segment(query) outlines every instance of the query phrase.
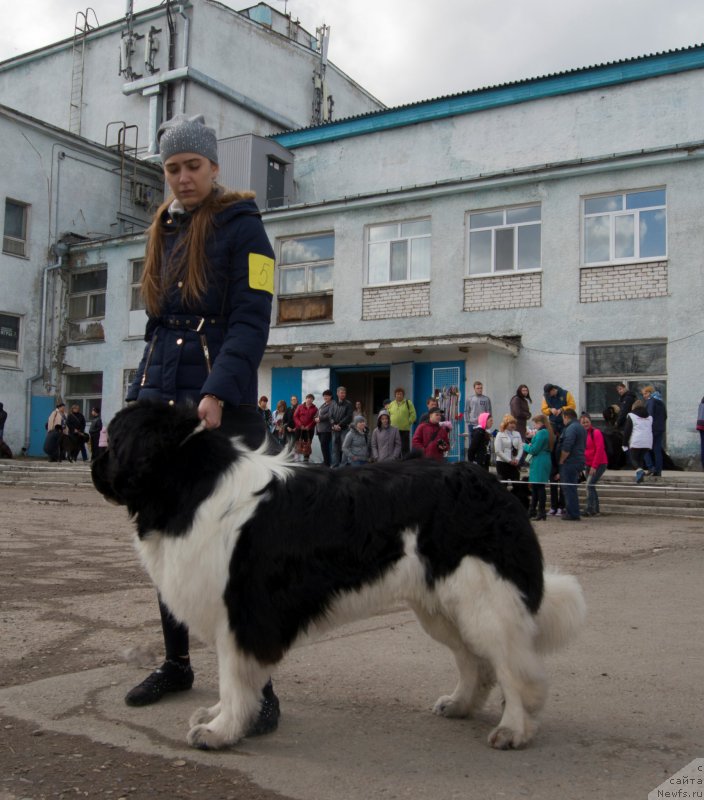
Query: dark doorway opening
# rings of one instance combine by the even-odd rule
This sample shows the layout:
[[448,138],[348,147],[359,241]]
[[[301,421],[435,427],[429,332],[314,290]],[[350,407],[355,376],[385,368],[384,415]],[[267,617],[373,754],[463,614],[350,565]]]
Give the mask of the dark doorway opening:
[[351,369],[334,370],[334,391],[339,386],[345,386],[347,390],[347,397],[354,406],[356,401],[361,402],[363,411],[370,427],[375,424],[377,412],[381,409],[383,401],[389,398],[390,386],[390,373],[387,368],[373,370]]

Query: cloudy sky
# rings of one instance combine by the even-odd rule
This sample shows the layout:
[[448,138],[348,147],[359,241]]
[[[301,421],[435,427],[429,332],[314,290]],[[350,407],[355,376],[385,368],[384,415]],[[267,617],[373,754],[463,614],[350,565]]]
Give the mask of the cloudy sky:
[[[386,104],[394,105],[589,65],[704,43],[704,2],[700,0],[526,0],[300,0],[269,0],[269,4],[283,11],[284,7],[312,33],[324,22],[331,27],[329,59]],[[12,14],[4,13],[0,33],[0,61],[72,35],[77,7],[69,0],[25,0],[13,3]],[[127,0],[90,0],[100,25],[124,16]],[[157,0],[134,0],[135,12],[158,5]],[[225,0],[224,4],[239,10],[255,2]]]

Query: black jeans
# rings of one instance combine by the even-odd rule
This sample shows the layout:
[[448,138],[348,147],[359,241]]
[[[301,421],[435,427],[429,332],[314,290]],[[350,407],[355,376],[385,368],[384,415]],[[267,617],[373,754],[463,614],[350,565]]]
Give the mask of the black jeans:
[[401,452],[402,456],[410,454],[410,431],[399,430],[400,437],[401,441]]
[[537,512],[544,517],[546,508],[546,486],[542,483],[530,483],[531,496],[530,511],[533,512]]
[[332,432],[318,432],[318,437],[325,466],[330,467],[331,465],[331,460]]

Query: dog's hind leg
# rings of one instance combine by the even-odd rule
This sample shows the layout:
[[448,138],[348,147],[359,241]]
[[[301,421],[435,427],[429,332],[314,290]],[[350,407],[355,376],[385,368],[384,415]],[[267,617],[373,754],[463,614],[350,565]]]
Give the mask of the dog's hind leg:
[[453,653],[458,671],[458,682],[452,695],[442,695],[434,704],[433,713],[446,717],[466,717],[483,705],[495,679],[490,665],[477,657],[466,645],[455,626],[445,617],[440,614],[433,614],[413,603],[413,608],[423,629],[435,640],[447,646]]
[[[502,717],[498,725],[489,735],[489,744],[498,749],[522,748],[532,739],[537,727],[534,716],[543,706],[546,694],[546,684],[543,665],[534,648],[533,636],[528,618],[522,625],[518,618],[512,619],[497,615],[495,608],[483,614],[478,624],[473,614],[472,627],[468,632],[460,619],[459,624],[465,640],[491,664],[502,693],[504,702]],[[519,616],[524,617],[523,611],[519,610]]]
[[[192,726],[189,731],[187,741],[193,747],[206,750],[224,748],[239,741],[259,712],[262,699],[261,688],[268,679],[270,668],[263,668],[256,660],[237,649],[234,637],[227,622],[222,621],[216,639],[220,698],[219,703],[209,709],[200,709],[191,717]],[[211,711],[216,715],[206,722]]]
[[531,740],[537,727],[534,716],[543,706],[546,694],[546,684],[542,662],[535,649],[536,624],[516,588],[509,582],[500,579],[491,567],[472,559],[466,559],[453,577],[437,589],[442,608],[452,609],[452,618],[467,649],[490,664],[503,695],[504,705],[500,724],[489,734],[489,744],[498,749],[521,748]]
[[496,665],[497,679],[502,691],[504,700],[503,714],[498,726],[489,733],[488,741],[491,746],[497,749],[521,748],[527,745],[533,737],[537,728],[537,723],[534,715],[542,708],[545,699],[546,689],[542,666],[538,657],[528,647],[520,655],[514,651],[514,656],[518,655],[519,664],[504,662]]

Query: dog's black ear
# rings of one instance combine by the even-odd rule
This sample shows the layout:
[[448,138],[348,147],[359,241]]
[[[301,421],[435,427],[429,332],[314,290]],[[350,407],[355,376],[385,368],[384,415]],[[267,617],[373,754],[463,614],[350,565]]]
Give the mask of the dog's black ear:
[[107,485],[113,496],[128,507],[131,513],[135,513],[144,498],[149,496],[177,457],[178,444],[198,425],[197,415],[186,410],[173,408],[163,404],[141,402],[130,405],[116,414],[108,426],[108,461],[100,467],[100,484]]

